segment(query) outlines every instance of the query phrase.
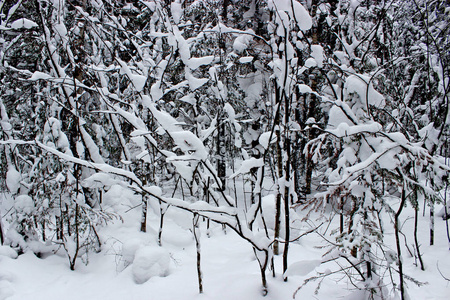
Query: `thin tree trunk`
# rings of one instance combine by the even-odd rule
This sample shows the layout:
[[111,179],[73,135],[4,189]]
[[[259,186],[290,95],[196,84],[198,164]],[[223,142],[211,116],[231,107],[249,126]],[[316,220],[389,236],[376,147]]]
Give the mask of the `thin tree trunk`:
[[415,209],[415,214],[414,219],[415,217],[414,230],[414,236],[415,246],[420,264],[421,268],[422,272],[423,271],[425,270],[419,247],[417,235],[418,221],[418,212],[419,208],[418,205]]
[[430,245],[434,245],[434,222],[435,224],[434,215],[434,205],[433,201],[430,201]]
[[217,145],[217,174],[220,180],[221,185],[220,190],[225,190],[226,165],[225,162],[226,149],[225,132],[226,132],[224,119],[223,112],[220,112],[219,115],[218,122],[219,122],[218,126]]
[[[279,241],[280,231],[281,203],[281,192],[279,187],[278,190],[276,197],[275,217],[274,240],[273,248],[274,252],[274,255],[279,255]],[[281,147],[280,143],[281,143],[280,131],[278,130],[276,131],[277,141],[277,149],[276,147],[277,155],[277,159],[278,179],[282,178],[283,174],[282,165],[282,158]]]
[[305,195],[309,194],[311,193],[312,179],[313,162],[312,161],[312,154],[309,153],[309,150],[306,155],[306,164],[305,183]]
[[193,219],[193,230],[194,238],[196,243],[197,257],[197,270],[198,280],[199,294],[203,293],[202,273],[201,268],[201,251],[200,238],[198,230],[198,223],[199,219],[198,214],[195,213]]
[[4,238],[2,224],[1,215],[0,218],[0,245],[3,245],[4,243]]
[[[284,128],[285,132],[284,134],[285,138],[284,143],[284,147],[286,152],[285,173],[285,182],[284,201],[285,223],[285,240],[283,256],[283,274],[285,274],[287,270],[288,266],[288,253],[289,249],[290,229],[290,211],[289,213],[290,205],[290,190],[291,180],[290,176],[291,170],[291,163],[292,159],[291,154],[291,140],[289,124],[290,122],[290,99],[285,95],[285,105]],[[283,281],[287,281],[287,276],[285,276]]]
[[255,255],[260,267],[261,278],[262,284],[262,293],[265,297],[268,293],[267,281],[265,272],[266,272],[267,267],[268,263],[268,252],[269,251],[265,250],[260,251],[255,248],[253,248]]
[[341,196],[340,199],[340,233],[342,234],[344,230],[344,197]]
[[[46,223],[44,218],[41,222],[42,230],[42,239],[44,243],[46,240],[46,233],[45,229]],[[1,231],[1,221],[0,223],[0,233]]]
[[[290,205],[290,193],[289,189],[290,189],[289,185],[290,169],[290,142],[288,137],[286,144],[287,157],[285,174],[286,178],[286,184],[284,196],[284,202],[285,224],[285,239],[283,255],[283,275],[287,271],[288,265],[288,253],[289,249],[290,229],[290,211],[289,213]],[[287,281],[288,277],[284,277],[284,281]]]
[[227,19],[228,10],[229,0],[225,0],[223,1],[222,14],[222,22],[223,20],[224,24],[227,24],[228,17]]
[[446,227],[447,236],[449,247],[449,251],[450,249],[450,241],[449,224],[448,222],[449,218],[449,213],[447,205],[447,193],[448,185],[447,183],[445,188],[444,195],[444,208]]
[[140,231],[142,232],[146,232],[147,211],[148,201],[147,197],[144,195],[142,195],[142,207],[141,220],[141,224]]
[[[356,200],[354,200],[352,204],[353,206],[349,216],[349,220],[348,233],[350,235],[352,233],[353,223],[354,214],[356,213],[358,207],[356,203]],[[351,250],[351,255],[356,258],[357,256],[357,249],[355,245]]]
[[74,254],[72,258],[70,260],[70,270],[74,271],[76,261],[80,247],[79,240],[79,206],[77,202],[75,205],[75,236],[76,234],[75,241],[75,245],[76,249]]
[[395,232],[396,244],[398,259],[398,263],[400,282],[400,288],[401,300],[405,300],[405,293],[404,282],[403,269],[401,253],[401,248],[399,234],[400,229],[399,226],[400,226],[399,221],[399,217],[402,211],[406,201],[405,186],[403,186],[403,187],[400,206],[394,217],[394,224]]
[[[167,207],[164,209],[162,205],[164,204],[160,201],[160,222],[158,232],[158,245],[161,246],[162,246],[162,236],[164,221],[164,216],[167,210]],[[166,205],[165,203],[164,205]]]

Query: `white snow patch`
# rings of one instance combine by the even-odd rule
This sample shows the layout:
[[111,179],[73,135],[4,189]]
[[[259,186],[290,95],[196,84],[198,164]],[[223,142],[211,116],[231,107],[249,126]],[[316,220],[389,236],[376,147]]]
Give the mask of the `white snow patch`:
[[344,98],[347,99],[349,98],[349,95],[354,93],[359,95],[361,103],[366,106],[367,110],[367,105],[371,105],[376,106],[382,108],[385,104],[384,97],[374,89],[373,85],[373,81],[371,81],[371,78],[365,75],[351,75],[346,80],[344,88],[345,94]]
[[18,213],[31,214],[35,209],[34,202],[32,198],[30,196],[26,195],[20,195],[15,198],[14,205],[15,208]]
[[321,68],[323,67],[324,55],[322,46],[318,45],[311,45],[311,55],[314,59],[316,62],[318,67]]
[[6,176],[6,184],[8,188],[8,189],[12,194],[16,194],[18,192],[20,185],[21,174],[11,165],[8,169]]
[[251,63],[253,60],[253,56],[247,56],[239,58],[239,62],[243,64],[247,63]]
[[288,277],[290,276],[297,275],[304,276],[311,272],[317,267],[321,265],[321,260],[303,260],[294,263],[290,265],[284,274],[284,277]]
[[46,80],[51,78],[53,77],[45,73],[37,71],[35,71],[31,77],[30,76],[29,80],[37,81],[35,80]]
[[11,247],[7,246],[0,245],[0,256],[8,257],[14,259],[16,259],[18,256],[17,252],[13,249]]
[[150,278],[155,276],[162,277],[169,275],[170,267],[170,254],[165,248],[148,246],[139,249],[135,252],[134,259],[132,267],[132,272],[134,281],[138,284],[142,284],[149,280]]
[[241,174],[249,173],[252,168],[257,168],[263,166],[264,166],[264,162],[262,158],[257,159],[253,157],[249,158],[251,159],[245,160],[243,161],[240,168],[234,173],[230,176],[230,179],[235,177]]
[[180,20],[181,17],[183,12],[182,8],[181,3],[175,2],[173,2],[172,1],[170,9],[171,8],[172,17],[175,24],[179,24]]
[[214,59],[214,56],[205,56],[203,57],[193,57],[189,59],[187,64],[188,66],[191,70],[195,70],[199,67],[203,65],[208,65],[212,63]]
[[[259,140],[260,145],[262,145],[264,149],[267,149],[269,144],[269,139],[270,139],[271,132],[265,132],[260,135]],[[272,141],[270,143],[272,143],[276,141],[277,140],[273,137],[276,136],[272,134]]]
[[33,21],[30,20],[25,18],[21,18],[21,19],[16,20],[13,22],[10,25],[12,29],[22,29],[20,28],[30,29],[34,27],[38,27],[38,24]]

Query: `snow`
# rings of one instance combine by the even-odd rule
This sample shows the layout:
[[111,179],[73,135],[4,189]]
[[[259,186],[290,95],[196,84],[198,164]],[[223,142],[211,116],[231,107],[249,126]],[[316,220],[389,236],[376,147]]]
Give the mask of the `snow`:
[[15,168],[13,165],[9,166],[6,176],[6,184],[8,188],[9,191],[13,194],[17,193],[19,189],[20,185],[21,175]]
[[306,68],[310,68],[318,66],[317,65],[317,61],[313,58],[309,58],[305,61],[304,65]]
[[312,89],[308,85],[302,84],[298,84],[297,86],[298,88],[300,93],[313,93]]
[[208,154],[201,140],[195,135],[189,131],[181,131],[179,132],[171,132],[170,134],[173,139],[175,143],[185,154],[189,154],[190,157],[200,160],[204,160],[207,158]]
[[260,145],[262,145],[264,149],[267,149],[269,144],[269,141],[271,134],[272,134],[272,141],[270,143],[272,143],[276,141],[275,135],[271,133],[272,132],[265,132],[260,135],[259,140]]
[[150,103],[149,108],[153,115],[164,130],[167,130],[168,132],[179,131],[181,130],[181,124],[169,114],[167,112],[159,110],[153,105],[155,104]]
[[298,25],[302,31],[304,31],[309,30],[312,26],[312,19],[305,7],[297,1],[292,1],[292,3],[294,11],[294,15]]
[[182,16],[183,12],[182,8],[181,3],[177,2],[173,1],[175,2],[172,2],[170,7],[172,15],[173,20],[175,24],[179,24],[180,20],[180,19]]
[[251,63],[253,61],[254,57],[252,56],[247,56],[239,58],[239,62],[243,64],[247,63]]
[[205,56],[203,57],[193,57],[189,59],[187,64],[188,66],[191,70],[195,70],[199,67],[203,65],[208,65],[212,63],[215,57],[213,56]]
[[323,67],[324,56],[324,52],[322,46],[318,45],[311,45],[311,55],[314,59],[316,62],[318,67],[321,68]]
[[12,259],[16,259],[18,256],[17,252],[13,249],[11,247],[7,246],[0,245],[0,260],[0,262],[2,258],[1,257],[7,257]]
[[36,209],[34,203],[33,199],[30,196],[26,195],[20,195],[14,198],[14,207],[17,213],[24,214],[30,214]]
[[[292,299],[295,291],[308,277],[315,275],[314,270],[331,273],[334,263],[324,263],[327,259],[339,257],[339,253],[334,253],[322,258],[323,250],[314,246],[322,242],[318,235],[310,234],[291,244],[287,283],[282,280],[282,256],[274,256],[276,278],[267,273],[269,293],[265,298],[261,294],[258,264],[248,243],[231,231],[224,233],[220,225],[212,223],[209,239],[206,234],[201,234],[201,265],[203,273],[204,295],[198,295],[196,272],[196,251],[191,232],[185,228],[192,228],[192,214],[171,207],[167,212],[163,236],[163,248],[156,246],[155,235],[159,220],[159,215],[149,214],[148,233],[138,232],[139,210],[133,210],[123,214],[125,223],[117,221],[102,229],[99,233],[104,241],[103,252],[89,255],[89,265],[84,265],[80,261],[75,271],[70,271],[65,256],[51,255],[42,259],[29,252],[16,257],[9,247],[0,247],[0,299],[16,300],[23,299],[70,299],[145,299],[149,295],[158,300],[184,299],[213,300],[229,299],[244,300],[277,300]],[[414,265],[414,257],[404,256],[405,273],[429,285],[420,288],[411,283],[407,284],[411,300],[431,299],[436,300],[447,300],[449,295],[447,283],[439,273],[436,266],[447,276],[450,265],[447,241],[443,238],[436,239],[434,247],[423,244],[421,248],[427,271],[423,272]],[[331,279],[324,279],[319,294],[314,294],[317,283],[311,282],[298,292],[295,299],[346,299],[351,292],[347,291],[345,282]],[[117,185],[105,194],[105,206],[125,210],[127,206],[139,203],[140,197]],[[411,238],[412,231],[408,229],[414,220],[408,218],[414,211],[407,207],[405,217],[405,234]],[[445,223],[436,219],[436,236],[445,236]],[[426,236],[429,230],[427,226],[419,226],[419,236]],[[273,195],[266,198],[265,211],[275,199]],[[394,238],[391,230],[386,235],[388,243],[392,243]],[[426,224],[428,216],[420,217],[419,224]],[[200,230],[206,232],[205,223],[200,222]],[[338,226],[337,222],[333,222],[331,228]],[[175,223],[183,220],[180,226]],[[72,293],[67,290],[77,291]]]
[[121,67],[121,74],[126,74],[128,78],[131,82],[137,92],[141,92],[143,89],[146,83],[147,79],[147,77],[143,75],[133,73],[129,66],[124,62],[121,60],[117,58],[117,60],[119,63]]
[[132,272],[134,281],[138,284],[142,284],[146,282],[151,278],[156,276],[163,277],[169,275],[170,269],[170,257],[169,252],[165,249],[160,247],[154,246],[147,246],[138,249],[134,255],[134,259],[132,265]]
[[305,260],[301,261],[298,261],[290,265],[284,274],[284,277],[289,277],[295,275],[305,276],[306,275],[312,272],[316,267],[320,266],[322,261],[320,260]]
[[237,37],[234,41],[233,46],[233,50],[237,53],[239,54],[243,52],[247,49],[253,39],[252,35],[255,34],[253,30],[249,29],[244,32],[250,34],[242,34]]
[[29,79],[30,80],[34,80],[32,81],[39,80],[45,80],[50,79],[53,77],[45,73],[37,71],[35,71]]
[[378,92],[374,89],[373,84],[370,77],[365,75],[350,75],[346,80],[344,88],[344,97],[348,99],[350,94],[354,93],[358,95],[362,104],[366,106],[367,111],[367,105],[372,105],[381,108],[383,108],[385,104],[384,97]]
[[[280,13],[285,12],[289,13],[290,17],[295,18],[295,20],[302,31],[309,30],[312,26],[312,19],[305,7],[301,3],[297,1],[285,0],[269,0],[268,3],[269,8],[276,10]],[[288,21],[278,22],[280,28],[283,24],[283,22],[288,25]],[[283,34],[280,35],[283,36]]]
[[193,75],[191,71],[187,68],[186,67],[185,74],[186,78],[188,81],[191,91],[194,91],[199,88],[206,84],[209,80],[210,79],[204,78],[198,78]]
[[94,174],[82,181],[82,185],[85,187],[92,188],[102,188],[106,187],[108,188],[115,184],[116,184],[120,181],[113,179],[110,175],[106,173],[99,172]]
[[21,19],[16,20],[13,22],[10,25],[12,29],[20,29],[24,28],[26,29],[30,29],[34,27],[38,27],[38,24],[33,21],[30,20],[25,18],[21,18]]
[[250,170],[254,168],[258,168],[264,165],[264,160],[261,158],[257,159],[253,157],[243,161],[239,169],[229,177],[232,178],[233,178],[241,174],[245,174],[249,172],[250,172]]

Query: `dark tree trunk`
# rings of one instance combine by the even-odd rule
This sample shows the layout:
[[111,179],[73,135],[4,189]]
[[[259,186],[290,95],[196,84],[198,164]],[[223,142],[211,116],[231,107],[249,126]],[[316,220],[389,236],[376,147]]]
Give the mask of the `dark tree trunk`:
[[144,195],[142,195],[142,207],[141,220],[141,224],[140,231],[142,232],[146,232],[147,211],[148,204],[148,200],[146,196]]
[[[279,254],[279,238],[280,234],[281,208],[281,191],[279,187],[278,190],[276,197],[276,203],[275,214],[274,243],[273,247],[275,256]],[[277,164],[278,176],[279,180],[283,176],[282,163],[281,142],[280,131],[278,130],[276,131],[277,141],[277,149],[276,147],[277,155]]]
[[196,250],[197,256],[196,254],[197,264],[197,269],[199,293],[203,293],[202,273],[201,268],[201,254],[200,237],[198,231],[198,226],[199,216],[196,214],[194,214],[193,221],[193,232],[196,245]]
[[418,204],[416,208],[415,206],[414,227],[414,236],[415,246],[420,264],[421,270],[424,271],[424,266],[422,258],[419,247],[417,235],[418,223],[418,213],[419,209]]
[[405,300],[405,292],[404,281],[403,268],[401,256],[401,248],[399,234],[400,228],[399,217],[402,211],[406,201],[405,187],[403,187],[400,206],[394,217],[394,225],[396,242],[398,265],[400,281],[400,288],[401,300]]
[[[290,126],[290,99],[284,94],[285,106],[285,115],[284,126],[285,130],[284,139],[284,149],[286,153],[285,172],[284,176],[285,180],[284,202],[285,222],[285,242],[283,256],[283,273],[287,272],[288,264],[288,253],[289,249],[290,229],[290,185],[291,177],[290,179],[291,167],[291,160],[292,162],[291,153],[291,134],[289,126]],[[288,277],[284,277],[284,281],[287,281]]]
[[2,224],[1,215],[0,218],[0,245],[3,245],[4,243],[4,238]]
[[430,245],[434,245],[434,220],[434,204],[431,200],[430,205]]
[[222,111],[219,116],[219,120],[217,140],[217,168],[218,176],[221,182],[221,186],[220,188],[222,191],[225,190],[225,185],[226,169],[225,158],[226,152],[225,125],[223,113]]

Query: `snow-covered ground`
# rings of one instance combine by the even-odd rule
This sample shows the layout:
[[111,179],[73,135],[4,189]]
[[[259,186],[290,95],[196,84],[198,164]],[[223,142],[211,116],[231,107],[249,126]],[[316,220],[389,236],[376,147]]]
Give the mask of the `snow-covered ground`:
[[[225,233],[220,225],[212,223],[208,238],[206,231],[206,222],[201,222],[201,260],[204,294],[198,294],[196,262],[196,248],[192,232],[192,216],[188,213],[170,207],[166,217],[162,240],[163,250],[157,244],[157,233],[159,222],[156,206],[149,210],[147,234],[139,232],[140,209],[134,209],[126,212],[139,198],[117,187],[105,195],[104,208],[120,211],[124,222],[116,221],[101,229],[99,233],[103,241],[102,252],[90,253],[87,266],[79,258],[75,271],[70,271],[64,250],[40,259],[31,252],[16,257],[5,245],[0,250],[0,299],[16,300],[21,299],[67,299],[147,299],[164,300],[188,299],[211,300],[226,299],[241,300],[260,299],[277,300],[292,299],[294,293],[305,279],[314,275],[314,266],[325,250],[316,248],[324,243],[317,234],[312,233],[291,244],[289,260],[290,265],[303,261],[292,269],[288,282],[284,282],[281,275],[282,256],[275,257],[276,278],[271,276],[271,272],[267,272],[269,293],[266,297],[262,297],[259,268],[250,245],[229,229]],[[406,275],[429,284],[419,287],[407,281],[407,290],[411,300],[450,300],[450,283],[438,272],[438,266],[444,276],[450,279],[450,261],[444,221],[436,217],[436,237],[434,246],[421,244],[426,271],[422,271],[414,265],[415,259],[404,250],[404,266]],[[341,275],[324,279],[318,294],[314,294],[318,281],[310,283],[298,292],[295,299],[364,299],[355,292],[344,277]],[[428,242],[428,217],[421,215],[419,233],[422,243]],[[413,219],[405,217],[413,212],[408,208],[405,212],[404,232],[408,234],[408,243],[412,243]],[[334,262],[315,267],[317,271],[336,268]],[[386,232],[387,243],[394,242],[394,233]],[[141,285],[135,282],[145,281],[145,274],[155,275]],[[156,260],[158,264],[152,266],[152,260]],[[393,274],[395,281],[399,275]]]

